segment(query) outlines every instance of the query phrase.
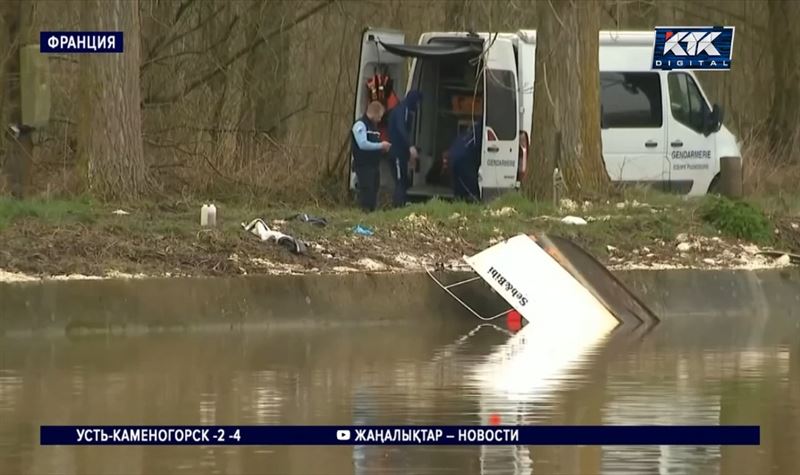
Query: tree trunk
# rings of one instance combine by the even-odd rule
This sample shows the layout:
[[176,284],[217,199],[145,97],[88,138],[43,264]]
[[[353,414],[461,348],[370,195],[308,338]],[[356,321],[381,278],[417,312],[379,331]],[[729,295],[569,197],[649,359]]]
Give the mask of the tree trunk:
[[599,18],[601,13],[599,0],[573,2],[574,7],[577,11],[577,20],[575,30],[577,34],[577,60],[569,64],[573,69],[570,76],[579,78],[579,101],[575,105],[580,126],[579,142],[568,151],[573,153],[565,157],[564,166],[565,180],[569,188],[575,193],[582,196],[605,195],[609,190],[609,179],[602,153],[602,145],[600,123],[601,119],[599,77]]
[[609,182],[601,150],[598,55],[599,5],[596,1],[544,1],[537,2],[538,30],[534,95],[533,158],[524,186],[526,195],[537,200],[551,197],[553,172],[556,167],[561,170],[570,195],[580,197],[607,193]]
[[[31,132],[22,126],[22,110],[20,80],[20,47],[29,40],[29,30],[32,17],[33,2],[25,2],[18,0],[11,0],[0,5],[0,11],[6,31],[4,32],[9,45],[2,74],[2,84],[4,97],[0,104],[8,108],[7,114],[8,122],[3,122],[0,126],[6,143],[5,150],[5,170],[8,176],[11,194],[17,198],[24,198],[27,191],[33,152],[33,144]],[[8,126],[12,124],[14,128]]]
[[792,47],[800,37],[796,34],[793,19],[800,17],[800,3],[792,1],[784,1],[770,0],[768,4],[769,14],[769,26],[772,46],[774,83],[772,109],[769,117],[770,129],[770,139],[774,148],[790,146],[797,138],[797,122],[799,117],[800,103],[800,53],[796,47]]
[[80,103],[79,144],[82,160],[86,168],[87,185],[91,193],[102,198],[114,200],[138,198],[150,191],[150,182],[143,152],[140,79],[140,41],[139,0],[84,0],[82,4],[82,21],[86,29],[113,31],[124,31],[124,52],[120,54],[87,54],[81,56],[80,73]]
[[[289,32],[279,34],[256,47],[249,53],[248,60],[247,91],[252,103],[255,127],[259,131],[269,131],[277,137],[285,133],[285,128],[280,122],[286,111],[286,101],[289,71]],[[289,24],[296,8],[291,2],[275,1],[256,6],[255,17],[254,40]],[[312,78],[314,73],[312,68],[307,72]]]

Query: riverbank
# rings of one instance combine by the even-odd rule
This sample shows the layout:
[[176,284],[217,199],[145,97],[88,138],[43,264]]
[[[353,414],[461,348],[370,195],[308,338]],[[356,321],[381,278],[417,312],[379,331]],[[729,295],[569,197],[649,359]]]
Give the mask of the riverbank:
[[[790,265],[789,257],[759,255],[766,249],[800,253],[800,200],[771,200],[743,208],[708,198],[688,200],[673,196],[640,192],[601,203],[563,201],[559,207],[532,202],[513,193],[487,207],[435,201],[366,215],[352,209],[299,208],[216,202],[218,217],[216,229],[199,227],[200,202],[179,202],[113,206],[84,200],[62,201],[0,201],[0,281],[149,276],[224,276],[266,274],[307,274],[418,271],[428,266],[459,270],[460,258],[516,234],[543,231],[556,233],[574,240],[614,270],[683,268],[700,269],[755,269]],[[300,256],[272,242],[264,242],[241,227],[256,218],[262,218],[270,227],[308,243],[308,252]],[[321,226],[291,218],[299,212],[327,219],[327,226]],[[368,233],[355,232],[357,226]]]

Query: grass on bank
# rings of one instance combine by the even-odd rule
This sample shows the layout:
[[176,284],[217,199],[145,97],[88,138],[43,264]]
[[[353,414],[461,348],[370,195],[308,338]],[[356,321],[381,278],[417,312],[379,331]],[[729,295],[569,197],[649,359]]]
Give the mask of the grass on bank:
[[22,218],[35,218],[53,224],[63,224],[79,222],[90,223],[93,219],[96,212],[96,206],[88,199],[60,200],[43,200],[39,199],[25,200],[18,200],[0,196],[0,231]]
[[[260,217],[268,222],[289,217],[297,213],[306,213],[327,218],[330,226],[320,228],[303,223],[288,222],[280,229],[307,240],[343,238],[352,234],[352,228],[359,224],[372,228],[379,239],[391,238],[395,230],[403,229],[409,237],[408,217],[412,214],[425,217],[421,231],[433,236],[457,236],[477,245],[485,244],[488,240],[537,231],[554,232],[576,240],[595,252],[605,251],[605,245],[624,246],[644,245],[655,240],[672,241],[680,232],[710,236],[719,235],[742,239],[761,244],[774,244],[775,220],[788,215],[796,216],[800,208],[800,197],[789,195],[751,201],[733,201],[713,196],[692,199],[635,188],[625,192],[624,197],[584,207],[581,202],[571,211],[558,209],[551,203],[534,202],[517,193],[508,193],[487,206],[450,202],[436,199],[399,209],[391,209],[365,214],[354,208],[289,207],[255,203],[234,203],[216,202],[220,234],[241,233],[241,224]],[[107,233],[131,236],[149,234],[194,238],[199,230],[199,214],[201,202],[140,203],[125,205],[100,204],[86,198],[70,200],[16,200],[0,197],[0,238],[5,229],[30,220],[53,227],[70,226],[89,226]],[[588,226],[567,225],[559,221],[565,215],[580,216],[590,221]],[[128,215],[113,214],[116,209],[127,210]]]

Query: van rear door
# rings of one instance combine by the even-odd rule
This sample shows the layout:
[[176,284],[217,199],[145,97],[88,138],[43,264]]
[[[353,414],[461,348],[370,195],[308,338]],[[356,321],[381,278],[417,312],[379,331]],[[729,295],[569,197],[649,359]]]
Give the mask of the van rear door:
[[513,43],[510,39],[497,37],[491,33],[486,41],[484,58],[483,79],[484,88],[483,113],[484,135],[479,182],[483,199],[487,200],[507,189],[513,188],[517,180],[517,165],[519,149],[519,126],[518,81]]
[[[362,35],[359,64],[354,102],[354,109],[353,122],[362,117],[369,102],[369,94],[367,88],[367,82],[369,77],[377,73],[385,72],[391,77],[394,91],[398,98],[404,97],[406,85],[406,58],[388,51],[381,43],[403,45],[405,41],[405,35],[402,31],[383,29],[365,29]],[[350,190],[356,190],[356,178],[352,165],[352,151],[349,159]],[[391,174],[387,171],[381,173],[381,186],[383,187],[391,184]],[[350,135],[348,126],[348,141]]]

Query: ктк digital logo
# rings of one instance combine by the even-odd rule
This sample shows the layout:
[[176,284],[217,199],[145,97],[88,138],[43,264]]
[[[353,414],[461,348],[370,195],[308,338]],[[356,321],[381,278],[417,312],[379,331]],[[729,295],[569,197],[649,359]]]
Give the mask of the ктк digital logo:
[[734,27],[713,26],[715,27],[656,27],[655,36],[652,69],[661,70],[730,70],[732,59],[734,32]]
[[337,430],[336,434],[337,440],[342,441],[346,441],[350,439],[351,435],[350,431],[348,430]]

